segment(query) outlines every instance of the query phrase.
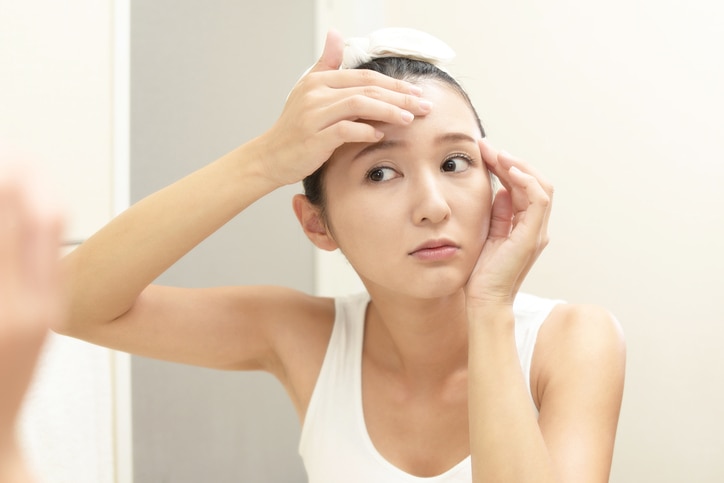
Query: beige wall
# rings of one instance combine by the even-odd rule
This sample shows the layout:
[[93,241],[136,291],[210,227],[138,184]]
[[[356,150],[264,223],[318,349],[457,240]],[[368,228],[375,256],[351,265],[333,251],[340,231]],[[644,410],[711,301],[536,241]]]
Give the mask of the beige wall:
[[575,301],[601,303],[616,313],[626,331],[629,351],[627,384],[612,477],[612,482],[724,482],[724,350],[724,307],[721,302],[724,236],[724,121],[724,54],[724,6],[714,1],[611,0],[607,2],[537,1],[388,1],[386,25],[418,27],[443,38],[459,53],[454,70],[473,96],[493,144],[531,160],[557,187],[552,225],[552,242],[526,283],[525,290]]

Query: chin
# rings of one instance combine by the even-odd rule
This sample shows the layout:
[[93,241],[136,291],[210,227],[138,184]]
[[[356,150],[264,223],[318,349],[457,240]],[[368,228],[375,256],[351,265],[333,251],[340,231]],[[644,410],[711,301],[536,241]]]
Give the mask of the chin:
[[416,280],[412,283],[408,283],[401,291],[406,296],[423,300],[428,300],[443,299],[460,295],[464,290],[467,279],[461,280],[459,277],[455,279],[440,277],[433,281],[427,282],[424,280]]

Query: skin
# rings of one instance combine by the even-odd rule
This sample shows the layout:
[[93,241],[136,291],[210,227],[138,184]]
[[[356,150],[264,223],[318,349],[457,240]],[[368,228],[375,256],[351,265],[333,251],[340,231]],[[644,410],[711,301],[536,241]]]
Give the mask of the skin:
[[[411,298],[412,305],[417,305],[420,300],[454,294],[467,280],[483,246],[488,229],[492,197],[490,180],[477,144],[480,135],[471,111],[458,94],[436,82],[422,84],[426,97],[436,107],[429,115],[417,119],[409,126],[376,125],[385,134],[383,140],[372,145],[363,143],[348,144],[337,150],[326,170],[325,187],[328,203],[328,232],[333,242],[323,246],[327,249],[340,248],[356,270],[371,293],[379,291],[395,297]],[[447,238],[447,243],[455,246],[456,255],[445,263],[425,263],[421,258],[407,255],[426,241]],[[367,175],[371,169],[380,170],[371,173],[386,180],[373,182]],[[386,256],[394,248],[401,256]],[[450,215],[454,208],[456,215],[453,219]],[[305,202],[298,196],[297,203]]]
[[[224,287],[193,289],[149,285],[154,279],[205,238],[259,198],[281,186],[299,181],[329,159],[326,188],[329,204],[326,218],[300,194],[292,203],[305,233],[316,246],[329,250],[340,248],[358,271],[373,298],[367,313],[363,354],[363,401],[368,432],[381,455],[402,469],[419,477],[440,474],[471,453],[475,481],[596,482],[607,481],[623,383],[624,350],[620,330],[610,315],[597,307],[557,306],[541,330],[531,373],[531,387],[540,417],[532,409],[514,344],[512,304],[522,281],[546,243],[552,189],[530,166],[481,140],[469,108],[454,92],[434,82],[415,86],[367,71],[338,71],[343,45],[338,35],[331,32],[321,60],[295,87],[278,122],[266,133],[128,209],[65,259],[71,298],[69,320],[56,330],[102,345],[150,357],[231,370],[262,369],[274,374],[284,385],[302,421],[331,335],[335,302],[279,287]],[[446,257],[430,260],[432,252],[416,251],[422,243],[446,238]],[[497,175],[504,187],[492,203],[488,170]],[[456,139],[435,139],[441,134],[454,134]]]
[[0,401],[0,481],[10,483],[31,482],[30,473],[24,465],[14,434],[16,421],[23,397],[31,380],[34,368],[50,324],[59,322],[64,314],[58,263],[62,219],[46,189],[41,186],[36,175],[15,161],[15,155],[5,152],[0,154],[0,386],[2,390]]

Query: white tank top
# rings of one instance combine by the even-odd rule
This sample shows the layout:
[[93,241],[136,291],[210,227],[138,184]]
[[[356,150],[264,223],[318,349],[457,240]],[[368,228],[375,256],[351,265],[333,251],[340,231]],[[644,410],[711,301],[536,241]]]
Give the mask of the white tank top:
[[[302,429],[299,451],[304,463],[310,483],[452,483],[472,481],[470,456],[442,474],[434,477],[419,477],[411,475],[394,466],[378,453],[368,434],[363,415],[361,381],[361,368],[365,313],[369,300],[369,295],[364,293],[335,299],[336,312],[334,325],[327,350],[307,411]],[[528,389],[530,395],[530,369],[533,352],[539,328],[554,306],[561,301],[545,299],[526,294],[519,294],[514,303],[516,340],[518,353]]]

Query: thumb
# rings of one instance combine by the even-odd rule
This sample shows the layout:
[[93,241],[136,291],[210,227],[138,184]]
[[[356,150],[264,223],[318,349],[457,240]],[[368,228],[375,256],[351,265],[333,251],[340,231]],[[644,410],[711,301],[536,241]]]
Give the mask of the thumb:
[[324,48],[321,57],[311,70],[311,72],[314,72],[330,70],[337,70],[341,64],[343,59],[344,45],[344,41],[341,35],[338,31],[330,29],[327,34]]
[[505,238],[509,236],[512,228],[512,202],[510,194],[506,189],[501,187],[496,194],[492,208],[490,227],[488,237],[490,239],[501,238]]

